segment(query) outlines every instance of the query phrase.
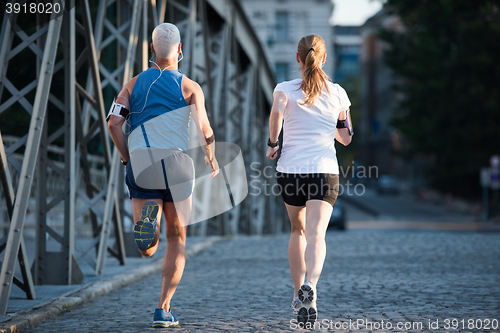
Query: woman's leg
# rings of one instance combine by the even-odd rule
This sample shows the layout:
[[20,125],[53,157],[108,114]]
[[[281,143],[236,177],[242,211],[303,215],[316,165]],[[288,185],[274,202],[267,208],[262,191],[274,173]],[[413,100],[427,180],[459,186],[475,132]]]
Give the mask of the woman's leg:
[[306,206],[293,206],[285,204],[291,223],[291,234],[288,249],[288,253],[290,270],[294,287],[294,295],[296,298],[298,290],[303,283],[305,278],[306,268],[304,256],[306,245],[305,232]]
[[333,208],[331,204],[325,201],[319,200],[309,200],[306,204],[306,213],[305,236],[307,244],[305,250],[305,259],[307,275],[307,280],[312,282],[316,286],[321,273],[326,255],[326,245],[325,238],[326,232]]

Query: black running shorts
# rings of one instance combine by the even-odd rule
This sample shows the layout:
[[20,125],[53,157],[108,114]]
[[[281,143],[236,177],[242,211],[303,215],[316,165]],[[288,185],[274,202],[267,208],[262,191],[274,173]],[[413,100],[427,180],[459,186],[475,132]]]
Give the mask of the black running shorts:
[[290,174],[277,172],[276,175],[279,188],[282,198],[286,204],[294,206],[304,206],[308,200],[321,200],[330,203],[333,207],[337,198],[339,190],[339,175],[322,173],[318,174]]

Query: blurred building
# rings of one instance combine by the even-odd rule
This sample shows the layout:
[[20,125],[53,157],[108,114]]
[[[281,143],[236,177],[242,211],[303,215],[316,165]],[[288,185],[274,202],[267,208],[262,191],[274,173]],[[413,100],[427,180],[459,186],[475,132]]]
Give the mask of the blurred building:
[[[277,82],[299,78],[300,74],[295,56],[299,39],[308,34],[318,34],[325,40],[328,54],[333,55],[332,44],[332,31],[329,21],[333,11],[333,4],[331,0],[312,0],[308,1],[298,0],[240,0],[255,31],[265,50],[268,61],[274,69]],[[333,58],[327,60],[324,69],[330,77],[333,73]]]
[[341,26],[337,25],[333,27],[333,47],[335,60],[334,63],[334,73],[333,77],[334,81],[339,83],[353,79],[358,79],[360,72],[359,57],[361,45],[361,37],[359,32],[360,28],[359,26]]
[[392,29],[401,29],[401,23],[397,16],[391,15],[383,8],[360,27],[361,42],[360,63],[360,113],[357,137],[360,141],[361,161],[364,165],[378,166],[380,174],[392,174],[404,176],[404,170],[401,160],[394,153],[401,149],[401,134],[389,124],[397,106],[397,96],[393,89],[395,79],[391,71],[384,62],[384,50],[389,46],[377,37],[381,28]]

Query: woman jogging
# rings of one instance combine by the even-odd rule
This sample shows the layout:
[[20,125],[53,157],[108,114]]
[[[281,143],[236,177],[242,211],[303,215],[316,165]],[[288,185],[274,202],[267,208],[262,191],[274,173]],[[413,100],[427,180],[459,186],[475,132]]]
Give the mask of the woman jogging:
[[276,159],[279,146],[278,139],[283,119],[283,147],[277,165],[277,179],[291,223],[291,234],[288,250],[290,270],[294,286],[294,295],[292,307],[299,323],[313,325],[317,318],[317,309],[316,305],[317,293],[316,286],[322,270],[326,254],[325,235],[334,204],[337,198],[339,182],[339,170],[334,143],[335,139],[344,145],[349,145],[353,133],[349,115],[350,102],[344,89],[337,84],[332,83],[322,69],[326,59],[325,41],[319,35],[307,35],[300,40],[296,57],[300,67],[301,78],[278,84],[274,91],[274,100],[270,117],[270,137],[268,141],[269,148],[266,155],[271,160]]

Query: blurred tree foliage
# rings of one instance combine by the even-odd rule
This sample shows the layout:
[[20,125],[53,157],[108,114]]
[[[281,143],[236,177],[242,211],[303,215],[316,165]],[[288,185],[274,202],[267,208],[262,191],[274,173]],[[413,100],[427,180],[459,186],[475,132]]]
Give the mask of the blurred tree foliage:
[[500,0],[388,0],[386,5],[389,11],[399,16],[404,27],[402,32],[384,30],[379,36],[391,46],[385,53],[386,62],[400,79],[395,88],[402,93],[403,98],[393,120],[393,125],[402,131],[410,143],[408,154],[422,153],[429,157],[429,180],[431,185],[441,190],[467,196],[476,195],[479,191],[479,168],[488,165],[489,157],[495,153],[500,153],[500,68]]
[[[338,81],[338,82],[346,91],[351,104],[350,108],[352,121],[354,126],[354,130],[356,133],[356,127],[360,122],[360,98],[359,75],[349,75]],[[337,142],[335,144],[339,165],[347,170],[348,167],[352,168],[352,161],[356,161],[360,158],[359,142],[356,135],[352,138],[352,142],[346,147]]]

